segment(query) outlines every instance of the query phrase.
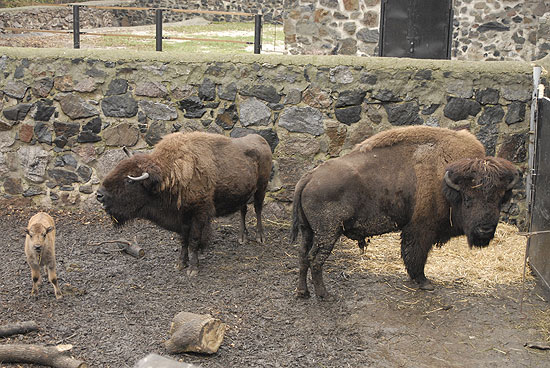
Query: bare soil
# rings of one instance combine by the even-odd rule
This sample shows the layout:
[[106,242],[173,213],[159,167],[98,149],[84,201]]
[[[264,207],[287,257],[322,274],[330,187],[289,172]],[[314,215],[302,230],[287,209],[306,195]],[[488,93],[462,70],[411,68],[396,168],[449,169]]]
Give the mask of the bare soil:
[[[57,224],[57,262],[59,282],[65,297],[55,300],[52,286],[46,281],[42,283],[38,296],[30,296],[31,280],[23,249],[25,227],[28,220],[38,209],[25,203],[2,200],[0,204],[0,241],[2,245],[0,275],[0,324],[29,320],[37,321],[40,331],[0,339],[0,344],[22,343],[51,345],[73,344],[72,355],[86,361],[93,367],[132,367],[139,359],[152,352],[206,367],[550,367],[550,352],[525,347],[525,343],[538,342],[547,343],[544,328],[548,305],[541,290],[531,281],[526,286],[522,314],[520,310],[521,285],[503,285],[487,296],[474,291],[467,286],[454,283],[440,283],[434,292],[415,291],[404,275],[380,276],[369,272],[345,273],[346,266],[354,263],[354,252],[332,254],[325,266],[325,281],[332,298],[328,301],[296,299],[294,290],[297,279],[297,245],[290,245],[288,239],[288,220],[277,204],[268,206],[265,225],[267,241],[264,246],[250,240],[245,246],[237,243],[238,223],[236,216],[215,220],[211,245],[200,258],[200,275],[191,279],[175,268],[179,247],[178,237],[146,221],[137,221],[117,230],[101,211],[49,210]],[[211,314],[229,325],[218,353],[211,355],[189,354],[169,355],[162,344],[168,338],[171,319],[180,311]],[[92,245],[100,241],[135,237],[146,253],[145,258],[137,259],[119,251],[115,244]],[[0,363],[0,367],[34,367],[31,365]]]

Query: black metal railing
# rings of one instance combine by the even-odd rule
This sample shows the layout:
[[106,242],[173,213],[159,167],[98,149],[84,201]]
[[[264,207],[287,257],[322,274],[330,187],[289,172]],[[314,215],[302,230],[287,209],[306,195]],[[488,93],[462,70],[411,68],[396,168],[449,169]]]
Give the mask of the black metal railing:
[[[262,15],[258,14],[239,12],[228,12],[224,11],[176,9],[168,8],[121,7],[93,5],[78,5],[70,4],[64,5],[58,4],[42,5],[42,6],[59,7],[71,7],[73,15],[73,29],[64,31],[62,30],[49,30],[7,27],[3,29],[15,32],[29,32],[60,33],[73,34],[73,47],[78,50],[81,44],[80,39],[80,35],[101,36],[127,37],[155,39],[155,43],[156,51],[162,51],[163,40],[175,40],[198,41],[214,42],[235,43],[254,45],[254,54],[261,54],[262,44],[261,40],[262,34]],[[178,37],[167,36],[163,35],[163,11],[173,12],[205,14],[211,14],[246,17],[254,17],[254,22],[255,26],[254,33],[254,42],[231,40],[204,38]],[[80,7],[85,7],[106,10],[155,11],[155,36],[138,35],[128,34],[117,34],[94,32],[90,32],[85,30],[81,30],[80,23]]]

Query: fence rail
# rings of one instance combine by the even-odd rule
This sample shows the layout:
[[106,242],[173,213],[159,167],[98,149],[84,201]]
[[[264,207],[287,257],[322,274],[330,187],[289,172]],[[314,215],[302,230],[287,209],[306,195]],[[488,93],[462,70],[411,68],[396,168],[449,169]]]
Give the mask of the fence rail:
[[[254,44],[254,54],[260,54],[262,46],[261,42],[262,28],[262,15],[258,14],[239,12],[216,11],[210,10],[184,9],[137,7],[121,7],[94,5],[55,4],[44,4],[40,6],[55,7],[68,7],[72,8],[73,18],[73,30],[48,30],[7,27],[3,29],[15,32],[37,32],[46,33],[73,34],[73,48],[80,49],[80,35],[121,37],[151,39],[155,39],[156,51],[162,51],[162,40],[177,40],[194,41],[217,42],[245,44],[249,45]],[[205,38],[177,37],[163,35],[163,11],[182,13],[211,14],[250,17],[254,17],[255,28],[254,29],[254,42]],[[155,11],[155,24],[156,32],[155,36],[126,34],[112,34],[97,32],[91,32],[80,29],[80,8],[83,7],[105,10]]]

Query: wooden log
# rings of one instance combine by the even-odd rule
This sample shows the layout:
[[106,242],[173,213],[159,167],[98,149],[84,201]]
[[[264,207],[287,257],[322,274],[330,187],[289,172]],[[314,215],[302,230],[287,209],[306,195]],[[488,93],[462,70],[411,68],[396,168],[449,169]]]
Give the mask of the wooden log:
[[120,250],[136,258],[142,258],[145,254],[145,252],[137,243],[136,237],[133,242],[122,239],[102,241],[97,243],[93,243],[89,245],[98,246],[104,244],[112,243],[117,244]]
[[33,321],[25,321],[23,322],[18,322],[4,325],[0,326],[0,337],[5,337],[17,334],[24,334],[30,332],[35,331],[39,329],[38,325]]
[[0,362],[5,363],[28,363],[49,366],[55,368],[88,368],[88,365],[83,361],[75,359],[68,355],[68,351],[72,349],[72,345],[45,346],[25,344],[5,344],[0,346]]
[[170,329],[171,338],[165,342],[165,346],[170,353],[194,352],[211,354],[216,353],[223,340],[226,325],[219,320],[214,318],[210,314],[201,315],[188,312],[179,312],[173,319]]

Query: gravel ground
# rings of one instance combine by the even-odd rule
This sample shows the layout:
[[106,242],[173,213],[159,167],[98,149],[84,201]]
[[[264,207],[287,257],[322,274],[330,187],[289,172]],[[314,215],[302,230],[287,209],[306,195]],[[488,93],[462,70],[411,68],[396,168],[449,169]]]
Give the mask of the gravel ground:
[[[354,262],[353,253],[332,255],[325,266],[325,281],[333,299],[326,301],[296,299],[294,292],[297,276],[297,245],[289,245],[287,219],[282,219],[283,211],[272,204],[266,212],[266,245],[250,241],[243,246],[237,243],[238,223],[236,216],[216,220],[211,245],[200,258],[202,271],[193,280],[175,268],[179,247],[178,237],[148,222],[136,221],[121,229],[115,229],[102,211],[79,212],[64,210],[49,210],[57,224],[57,259],[59,282],[65,297],[57,301],[48,282],[43,283],[37,296],[30,296],[31,281],[23,250],[25,226],[30,216],[39,210],[26,203],[2,200],[0,204],[0,238],[3,250],[0,256],[0,324],[34,320],[40,327],[40,331],[0,339],[0,344],[22,343],[52,345],[57,344],[73,344],[72,355],[89,363],[91,367],[131,367],[140,359],[151,352],[207,367],[550,367],[550,352],[524,348],[525,343],[545,341],[543,317],[548,315],[548,306],[541,291],[533,284],[527,283],[522,314],[519,309],[521,285],[503,285],[491,294],[482,295],[457,284],[441,285],[433,292],[414,291],[403,275],[380,276],[364,272],[348,274],[343,271]],[[189,354],[169,355],[164,347],[172,317],[180,311],[211,314],[229,325],[218,353],[211,355]],[[138,260],[117,250],[115,244],[93,245],[101,241],[135,237],[147,254]],[[4,364],[0,367],[33,367],[32,365]],[[249,219],[253,222],[253,211],[249,211]]]

